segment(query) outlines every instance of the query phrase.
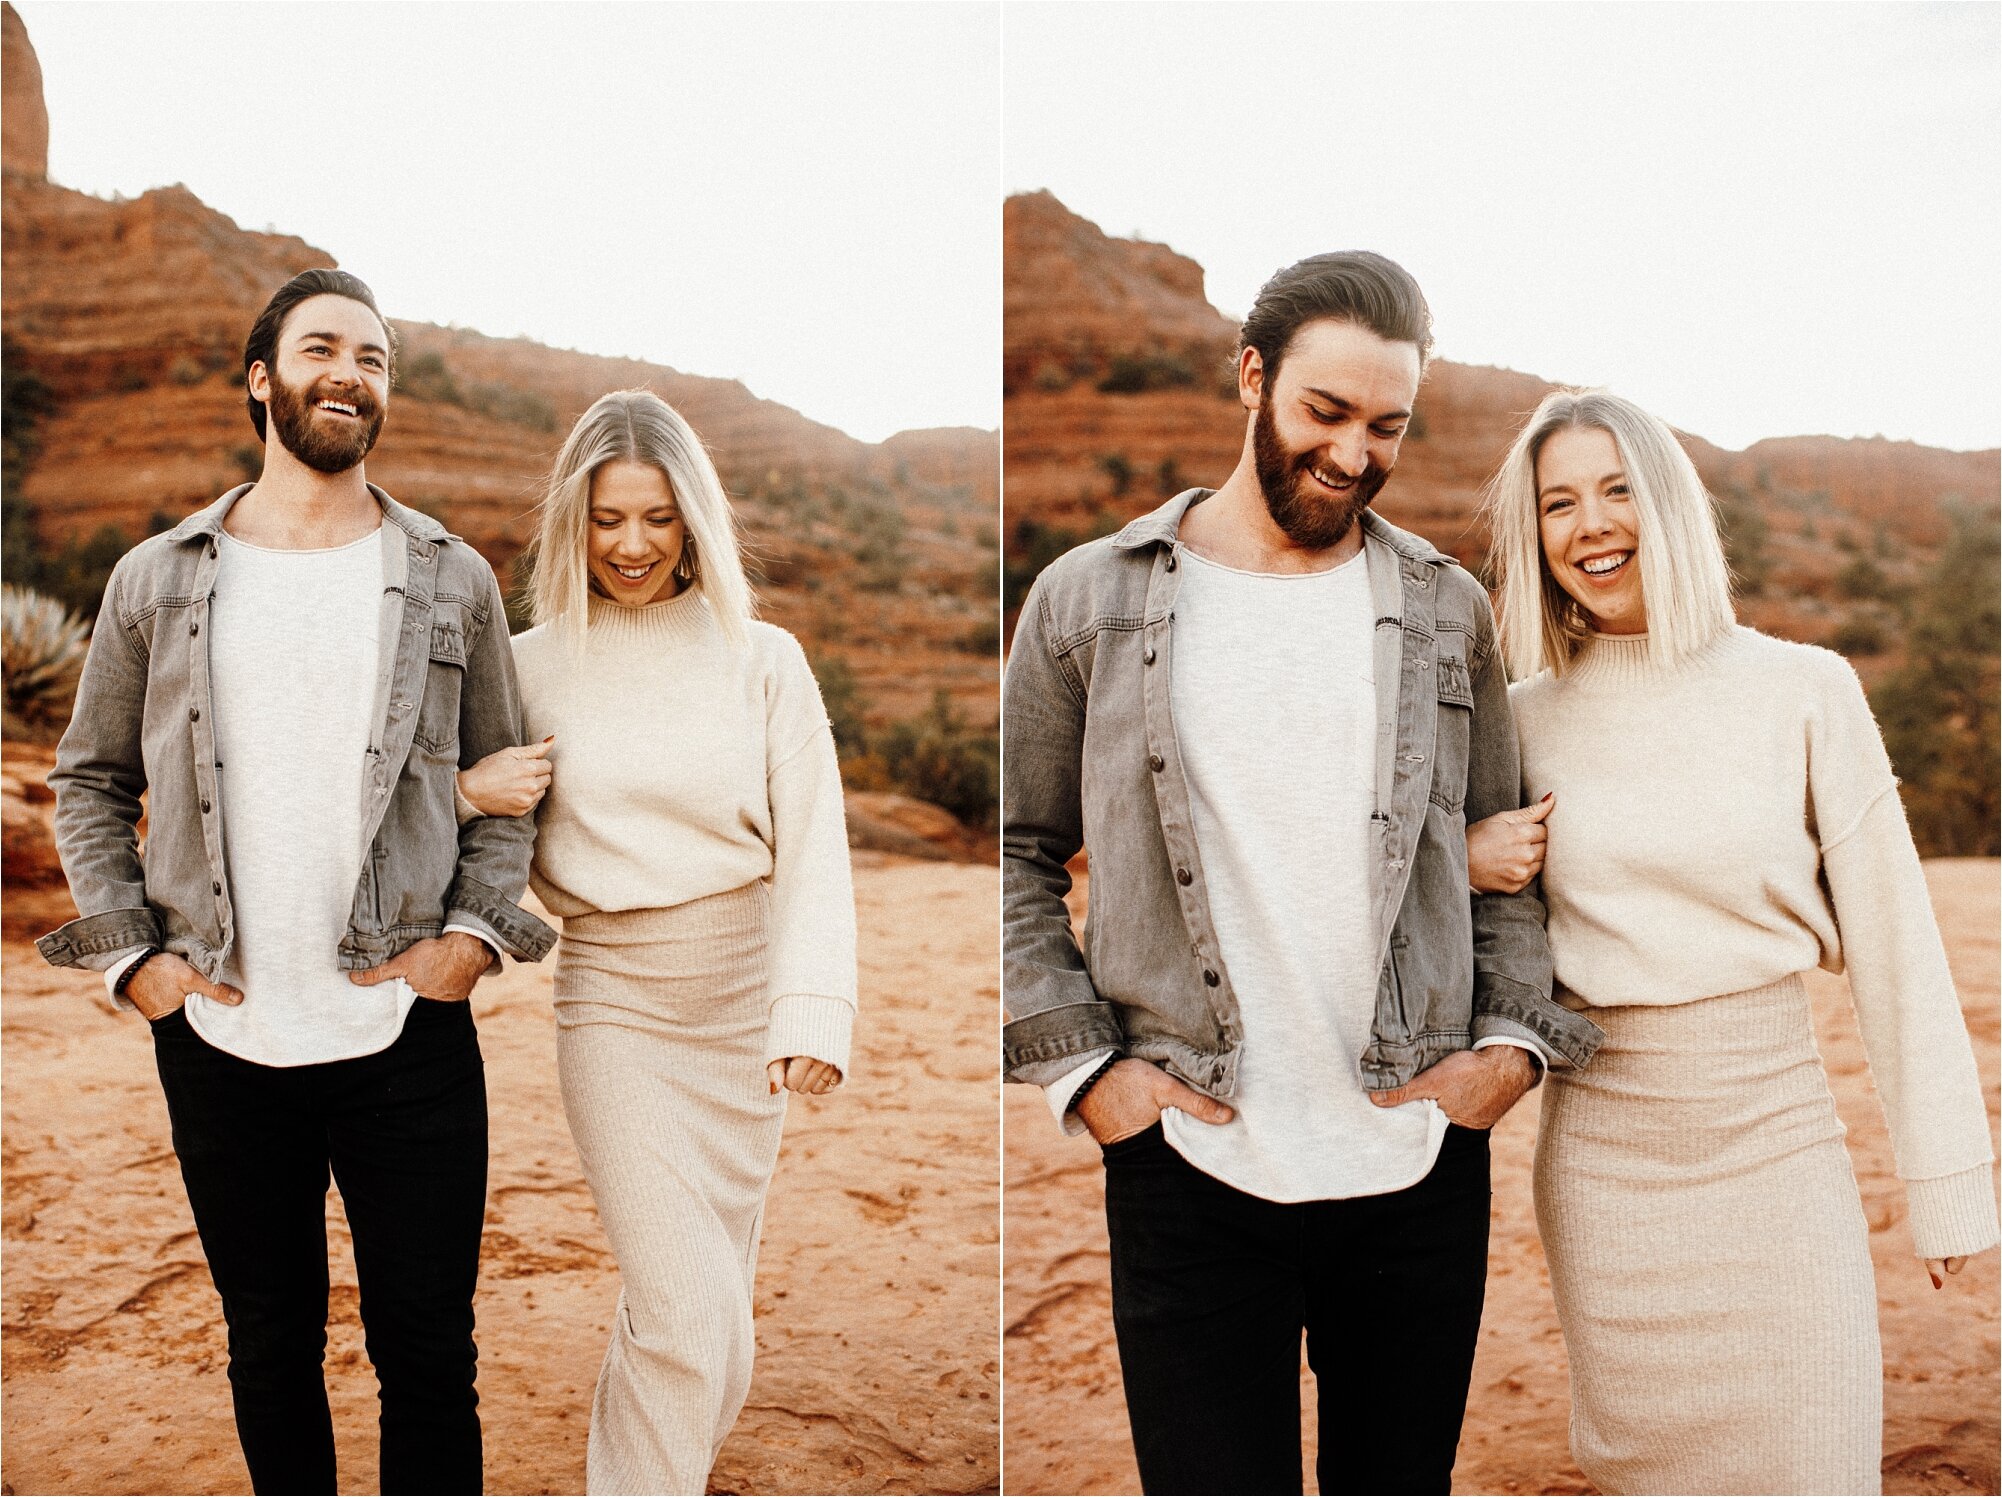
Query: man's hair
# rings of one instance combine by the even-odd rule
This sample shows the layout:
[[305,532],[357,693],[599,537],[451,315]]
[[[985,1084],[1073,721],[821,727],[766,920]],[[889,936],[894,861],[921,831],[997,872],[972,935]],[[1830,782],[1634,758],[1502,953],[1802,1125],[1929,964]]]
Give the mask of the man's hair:
[[288,315],[300,303],[314,296],[330,294],[346,297],[367,307],[382,325],[392,379],[396,347],[396,336],[379,310],[371,289],[355,275],[338,269],[314,268],[296,274],[274,293],[253,324],[246,341],[243,364],[248,412],[261,442],[266,436],[267,415],[265,403],[248,393],[248,374],[253,363],[264,362],[268,372],[275,372],[278,338]]
[[1258,349],[1266,380],[1273,379],[1292,339],[1301,327],[1316,320],[1331,319],[1362,326],[1388,341],[1416,344],[1422,371],[1432,351],[1432,320],[1428,305],[1415,279],[1393,260],[1368,251],[1340,251],[1311,256],[1275,272],[1262,287],[1240,330],[1238,353],[1248,346]]

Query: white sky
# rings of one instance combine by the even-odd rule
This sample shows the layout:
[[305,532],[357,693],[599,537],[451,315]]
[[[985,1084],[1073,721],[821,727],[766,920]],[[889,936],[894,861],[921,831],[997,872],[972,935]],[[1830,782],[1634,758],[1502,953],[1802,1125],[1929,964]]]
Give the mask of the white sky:
[[19,0],[43,70],[51,123],[50,177],[103,196],[180,182],[244,227],[298,234],[368,281],[390,315],[464,326],[729,378],[868,441],[911,427],[998,424],[1000,403],[999,14],[996,4],[109,4]]
[[1161,240],[1205,266],[1211,301],[1240,315],[1272,269],[1322,249],[1371,247],[1405,263],[1428,293],[1443,357],[1509,366],[1563,382],[1608,384],[1679,426],[1732,448],[1781,434],[1885,435],[1965,450],[2001,443],[2002,145],[1999,136],[1997,4],[1052,4],[1013,0],[1004,7],[1004,179],[1009,192],[1046,188],[1109,233]]

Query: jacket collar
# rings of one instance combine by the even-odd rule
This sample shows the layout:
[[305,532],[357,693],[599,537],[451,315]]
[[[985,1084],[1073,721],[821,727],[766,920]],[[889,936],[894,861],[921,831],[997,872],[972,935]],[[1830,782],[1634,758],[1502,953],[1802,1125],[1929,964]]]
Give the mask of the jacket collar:
[[[1113,537],[1112,545],[1119,549],[1135,549],[1152,544],[1174,545],[1184,516],[1189,509],[1216,491],[1205,488],[1193,488],[1179,493],[1152,511],[1131,521]],[[1423,538],[1389,523],[1371,510],[1365,510],[1361,521],[1365,538],[1379,541],[1407,560],[1435,565],[1446,565],[1452,560]]]
[[[246,482],[231,489],[209,505],[189,516],[167,533],[167,538],[178,543],[213,536],[222,530],[224,518],[236,502],[255,485]],[[370,482],[368,489],[381,508],[386,522],[395,524],[411,538],[441,544],[451,535],[443,525],[429,516],[400,504],[379,487]]]

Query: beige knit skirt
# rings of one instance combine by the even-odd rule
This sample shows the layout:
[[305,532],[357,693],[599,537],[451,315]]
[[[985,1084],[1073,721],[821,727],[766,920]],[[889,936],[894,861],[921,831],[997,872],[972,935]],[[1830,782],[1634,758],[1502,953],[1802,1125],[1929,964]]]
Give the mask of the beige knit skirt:
[[1811,1029],[1809,1000],[1797,976],[1766,987],[1679,1005],[1592,1008],[1606,1041],[1585,1070],[1553,1070],[1545,1084],[1534,1176],[1538,1220],[1570,1361],[1572,1455],[1602,1493],[1874,1494],[1880,1491],[1882,1375],[1873,1272],[1858,1189]]
[[589,1493],[704,1493],[713,1461],[748,1395],[753,1358],[752,1291],[763,1205],[779,1150],[786,1095],[770,1096],[763,1067],[767,1020],[767,890],[760,883],[670,908],[567,919],[555,972],[558,1068],[568,1121],[624,1282],[593,1401],[586,1478]]

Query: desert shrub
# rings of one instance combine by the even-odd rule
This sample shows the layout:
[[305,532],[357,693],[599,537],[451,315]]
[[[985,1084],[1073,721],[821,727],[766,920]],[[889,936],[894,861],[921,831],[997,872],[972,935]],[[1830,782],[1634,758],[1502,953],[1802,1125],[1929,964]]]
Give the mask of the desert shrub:
[[992,656],[998,653],[999,645],[998,627],[995,621],[987,620],[972,624],[950,641],[952,648],[962,653]]
[[1032,378],[1033,388],[1046,393],[1053,393],[1067,388],[1072,383],[1072,375],[1063,365],[1044,360],[1036,365]]
[[1112,492],[1115,497],[1122,496],[1126,493],[1133,476],[1132,465],[1123,453],[1115,452],[1099,456],[1098,465],[1112,481]]
[[191,386],[200,383],[206,376],[207,370],[203,364],[195,359],[184,356],[174,360],[169,369],[169,377],[176,385]]
[[9,736],[52,742],[69,719],[88,644],[88,625],[55,599],[29,589],[7,585],[0,589],[0,682],[4,682],[4,727]]
[[860,585],[866,590],[880,592],[894,591],[901,584],[908,562],[904,542],[908,526],[902,511],[893,503],[883,503],[842,495],[841,516],[853,539],[851,554],[861,570]]
[[1163,498],[1168,498],[1180,492],[1186,487],[1177,462],[1173,456],[1162,458],[1156,469],[1155,478],[1157,492]]
[[1842,596],[1855,600],[1900,601],[1908,595],[1908,590],[1897,585],[1886,571],[1870,556],[1857,555],[1837,574],[1836,585]]
[[1922,856],[1993,856],[2002,851],[2002,768],[2002,732],[1998,732],[1998,637],[2002,632],[2002,567],[1997,564],[2002,535],[1994,515],[1963,509],[1952,510],[1950,537],[1913,600],[1909,639],[1909,663],[1880,682],[1871,697],[1894,766],[1901,780],[1904,805]]
[[834,656],[809,660],[819,688],[839,757],[845,762],[868,751],[863,697],[856,675],[848,663]]
[[1757,596],[1763,591],[1773,567],[1769,551],[1770,526],[1757,499],[1733,483],[1717,497],[1717,514],[1728,561],[1740,595]]
[[1880,654],[1889,649],[1892,642],[1891,630],[1880,616],[1868,611],[1859,611],[1849,615],[1841,622],[1827,642],[1829,648],[1850,657]]
[[396,391],[410,398],[454,405],[487,418],[543,431],[554,431],[558,425],[554,406],[540,395],[501,383],[459,383],[440,353],[426,350],[409,356],[397,370]]
[[900,792],[939,805],[970,826],[993,827],[998,818],[999,739],[995,733],[975,733],[952,707],[948,694],[941,687],[926,712],[893,723],[876,738],[875,751],[884,763],[890,783]]
[[1175,354],[1117,354],[1112,357],[1105,373],[1095,387],[1102,393],[1129,394],[1195,385],[1199,373],[1191,360]]

